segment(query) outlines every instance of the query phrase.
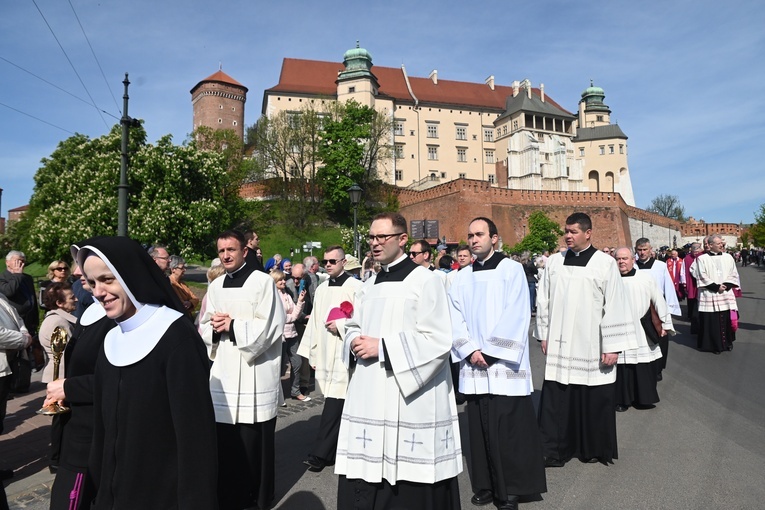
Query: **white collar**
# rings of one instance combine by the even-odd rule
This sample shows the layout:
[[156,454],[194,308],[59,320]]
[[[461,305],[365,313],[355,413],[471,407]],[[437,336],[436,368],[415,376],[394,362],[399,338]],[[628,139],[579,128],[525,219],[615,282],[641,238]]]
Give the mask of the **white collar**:
[[392,262],[386,265],[381,266],[384,271],[388,272],[390,269],[390,267],[394,266],[400,263],[405,260],[408,256],[408,254],[404,253],[398,258]]
[[122,367],[136,363],[146,357],[154,348],[173,322],[184,315],[179,312],[168,307],[150,304],[146,304],[130,318],[118,323],[119,327],[113,329],[107,334],[104,344],[104,348],[107,359],[112,365]]
[[92,304],[85,309],[80,319],[80,325],[84,326],[88,326],[93,324],[102,318],[106,316],[105,310],[99,301],[94,300]]

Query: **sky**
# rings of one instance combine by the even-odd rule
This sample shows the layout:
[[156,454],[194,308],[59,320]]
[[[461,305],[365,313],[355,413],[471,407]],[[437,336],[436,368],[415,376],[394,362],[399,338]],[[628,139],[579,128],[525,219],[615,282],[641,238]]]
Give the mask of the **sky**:
[[591,81],[604,89],[613,122],[617,122],[628,137],[629,165],[637,207],[645,207],[659,194],[678,195],[687,215],[710,222],[750,223],[765,200],[765,93],[765,3],[760,0],[596,1],[541,0],[533,2],[427,0],[374,2],[223,0],[216,2],[193,0],[8,0],[0,2],[0,186],[3,190],[0,214],[29,202],[41,159],[49,156],[60,142],[77,132],[95,138],[106,134],[121,116],[124,74],[129,72],[129,116],[142,119],[151,143],[169,133],[177,144],[185,141],[192,128],[191,87],[220,68],[249,89],[244,123],[251,126],[260,115],[264,90],[277,84],[284,57],[341,62],[343,54],[359,40],[378,66],[397,67],[404,63],[410,76],[426,77],[437,68],[439,79],[481,82],[491,74],[501,86],[528,78],[536,88],[544,82],[546,94],[572,113],[577,111],[579,98]]

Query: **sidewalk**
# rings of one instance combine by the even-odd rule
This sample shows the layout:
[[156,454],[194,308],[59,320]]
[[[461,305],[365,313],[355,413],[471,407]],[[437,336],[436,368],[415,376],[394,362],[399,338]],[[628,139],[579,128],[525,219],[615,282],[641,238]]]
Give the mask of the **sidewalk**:
[[51,417],[34,414],[42,405],[45,394],[45,384],[40,382],[41,372],[33,374],[29,393],[23,394],[15,394],[13,399],[8,402],[7,415],[4,424],[4,432],[0,439],[0,468],[14,470],[14,477],[4,482],[5,490],[10,508],[28,508],[29,504],[42,501],[47,502],[50,488],[54,477],[48,470],[49,441]]

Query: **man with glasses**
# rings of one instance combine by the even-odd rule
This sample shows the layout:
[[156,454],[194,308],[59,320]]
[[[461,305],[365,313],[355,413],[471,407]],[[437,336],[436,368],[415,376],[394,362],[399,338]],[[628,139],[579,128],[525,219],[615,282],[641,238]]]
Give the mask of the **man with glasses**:
[[354,366],[346,397],[340,429],[335,470],[340,476],[338,488],[338,509],[377,508],[414,508],[426,510],[446,510],[460,508],[459,490],[456,477],[462,470],[462,454],[457,414],[448,361],[451,344],[451,331],[446,291],[438,277],[417,264],[406,254],[407,222],[399,213],[383,213],[374,217],[368,236],[372,255],[381,265],[381,271],[367,280],[356,294],[353,316],[346,324],[342,356],[346,367]]
[[163,246],[158,245],[150,248],[148,253],[152,258],[163,273],[167,274],[169,267],[169,262],[170,256],[168,250]]
[[325,398],[325,402],[317,435],[312,452],[304,462],[310,471],[319,472],[326,466],[334,464],[341,418],[349,379],[349,371],[342,361],[343,338],[347,321],[352,315],[355,293],[363,284],[345,271],[346,255],[341,246],[331,246],[326,249],[322,263],[330,278],[318,286],[312,313],[308,321],[298,354],[308,359],[309,365],[315,369],[316,382]]

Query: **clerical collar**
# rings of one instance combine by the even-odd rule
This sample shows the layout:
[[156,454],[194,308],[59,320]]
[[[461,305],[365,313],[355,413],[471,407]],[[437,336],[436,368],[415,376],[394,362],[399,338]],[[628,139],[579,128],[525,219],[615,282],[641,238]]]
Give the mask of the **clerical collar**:
[[633,267],[630,271],[624,274],[621,274],[622,277],[631,277],[636,275],[637,270]]
[[711,256],[721,256],[722,254],[722,252],[717,253],[713,252],[711,252],[711,251],[707,253]]
[[405,253],[398,258],[392,262],[386,265],[381,265],[383,271],[387,272],[392,271],[396,271],[395,266],[400,264],[403,260],[404,261],[411,258]]
[[491,256],[483,261],[477,261],[473,263],[473,271],[491,270],[496,269],[498,265],[506,256],[500,252],[494,251]]
[[601,252],[591,245],[578,253],[571,249],[567,250],[564,257],[564,265],[568,266],[585,267],[596,253],[600,253],[604,256],[611,257]]
[[334,286],[342,286],[346,280],[350,277],[350,275],[344,271],[340,274],[340,275],[335,278],[330,278],[328,285],[331,287]]
[[238,272],[239,272],[248,265],[245,261],[241,266],[233,271],[229,272],[227,270],[226,275],[227,276],[231,278],[235,278]]

